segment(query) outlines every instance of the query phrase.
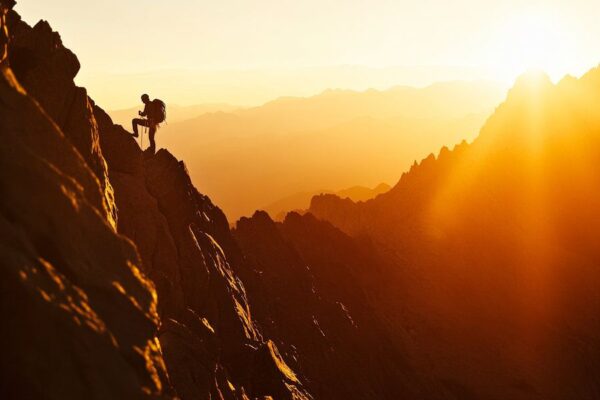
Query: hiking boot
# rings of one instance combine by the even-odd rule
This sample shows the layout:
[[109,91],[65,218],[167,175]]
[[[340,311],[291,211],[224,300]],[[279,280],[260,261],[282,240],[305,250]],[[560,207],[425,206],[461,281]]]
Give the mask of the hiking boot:
[[142,154],[143,154],[144,159],[148,159],[154,156],[155,154],[154,149],[150,148],[146,148],[148,149],[143,150]]

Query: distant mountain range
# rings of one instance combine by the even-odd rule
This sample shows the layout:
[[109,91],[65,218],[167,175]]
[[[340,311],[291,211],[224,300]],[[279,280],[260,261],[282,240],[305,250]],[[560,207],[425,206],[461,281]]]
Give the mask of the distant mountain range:
[[[227,112],[234,111],[240,107],[232,105],[221,103],[217,104],[204,104],[188,106],[181,106],[174,104],[169,104],[167,110],[167,123],[175,123],[194,118],[206,113],[211,113],[220,111]],[[131,130],[131,120],[138,117],[138,111],[143,110],[143,105],[140,100],[140,105],[137,107],[132,107],[127,109],[115,110],[108,112],[116,124],[119,124],[128,129]]]
[[300,213],[306,212],[310,204],[312,197],[319,194],[333,194],[342,199],[348,198],[354,201],[365,201],[373,198],[380,194],[384,193],[391,189],[390,185],[382,183],[373,188],[369,188],[361,186],[356,186],[335,192],[327,190],[323,190],[312,192],[302,192],[286,197],[259,209],[266,211],[275,221],[283,221],[288,212],[293,211]]
[[167,147],[176,155],[187,160],[187,166],[195,183],[219,202],[230,219],[234,220],[243,215],[250,215],[256,209],[298,192],[312,192],[317,188],[339,189],[358,185],[371,187],[382,181],[394,182],[400,172],[409,166],[411,162],[446,144],[474,138],[476,133],[503,95],[503,90],[490,82],[447,82],[424,88],[397,87],[386,91],[369,90],[364,92],[341,90],[330,90],[310,98],[281,98],[259,107],[206,113],[195,118],[166,125],[158,132],[159,147]]
[[[100,102],[114,109],[124,109],[132,106],[131,100],[136,101],[143,92],[147,92],[152,96],[158,96],[169,104],[199,104],[212,103],[233,104],[249,107],[256,106],[282,96],[308,97],[319,93],[328,88],[340,88],[362,91],[372,88],[383,90],[399,84],[423,87],[435,82],[444,82],[464,79],[477,80],[497,79],[492,71],[477,67],[445,66],[408,66],[372,67],[357,65],[334,65],[327,66],[276,68],[214,69],[203,67],[195,69],[161,69],[136,73],[108,73],[88,75],[82,70],[82,81],[87,82],[86,86],[90,94]],[[508,88],[510,82],[503,82],[503,87]]]

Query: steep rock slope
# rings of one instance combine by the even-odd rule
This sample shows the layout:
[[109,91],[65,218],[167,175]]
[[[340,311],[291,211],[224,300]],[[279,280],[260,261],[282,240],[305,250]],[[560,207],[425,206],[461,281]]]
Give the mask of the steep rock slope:
[[396,252],[418,275],[406,298],[405,306],[427,317],[427,321],[417,325],[422,347],[436,353],[438,362],[432,373],[442,377],[459,393],[476,398],[499,398],[592,399],[600,396],[600,387],[594,377],[600,370],[600,297],[597,288],[600,283],[598,240],[600,229],[600,175],[597,167],[600,160],[600,70],[594,69],[580,79],[566,78],[554,86],[546,76],[532,75],[520,77],[505,101],[488,121],[473,144],[463,143],[451,151],[443,148],[438,157],[430,156],[405,174],[391,191],[371,201],[359,204],[329,196],[315,197],[310,211],[353,235],[367,234],[384,247]]
[[109,125],[105,115],[99,118],[102,142],[107,144],[104,149],[115,148],[120,155],[125,147],[108,143],[123,141],[130,143],[131,155],[127,160],[138,159],[139,169],[127,172],[127,167],[112,159],[112,151],[106,150],[111,179],[115,187],[115,195],[120,214],[119,231],[132,238],[137,243],[149,275],[157,285],[163,325],[159,336],[172,383],[182,398],[205,398],[209,395],[233,398],[255,397],[269,395],[279,398],[307,398],[297,378],[288,369],[273,345],[263,337],[251,318],[247,297],[243,286],[230,265],[228,258],[239,259],[230,235],[227,221],[221,211],[193,187],[183,164],[163,149],[154,156],[145,158],[133,141],[119,126]]
[[[328,223],[317,221],[313,216],[290,213],[282,223],[274,223],[265,212],[258,212],[252,217],[239,220],[234,234],[245,254],[249,268],[241,273],[253,303],[253,315],[288,358],[293,368],[306,376],[306,386],[318,399],[352,399],[447,398],[444,388],[421,373],[427,360],[413,353],[414,344],[409,332],[401,327],[390,325],[391,316],[385,314],[383,304],[401,302],[402,287],[388,287],[389,274],[395,274],[395,265],[380,255],[369,242],[348,237]],[[398,313],[405,312],[399,307]]]
[[2,186],[3,263],[6,277],[2,284],[2,309],[11,327],[4,338],[13,345],[4,359],[2,391],[9,398],[138,398],[176,395],[184,399],[245,399],[250,398],[311,399],[272,342],[264,338],[252,320],[244,287],[231,268],[229,260],[240,259],[223,213],[193,187],[184,165],[164,150],[155,155],[143,155],[131,136],[88,98],[85,89],[76,87],[72,81],[79,67],[78,59],[62,45],[60,38],[44,20],[30,28],[12,11],[7,18],[11,38],[8,54],[15,73],[3,61],[2,117],[4,144],[0,159],[2,166]]
[[[166,375],[156,336],[159,321],[156,311],[156,299],[152,285],[140,272],[141,262],[133,244],[114,230],[114,204],[106,194],[110,191],[101,168],[94,171],[63,130],[18,82],[5,57],[6,38],[2,38],[3,52],[0,81],[0,134],[3,144],[0,148],[0,222],[1,274],[0,305],[4,326],[0,337],[5,345],[1,362],[0,398],[58,398],[157,398],[162,397]],[[91,116],[82,116],[92,148],[98,147]],[[2,0],[2,34],[7,33],[5,14],[11,4]],[[87,153],[91,160],[102,161],[99,153]],[[86,135],[83,124],[78,134]],[[75,118],[67,112],[64,120]],[[87,99],[82,102],[78,107],[85,107]]]
[[[41,21],[32,28],[20,20],[19,15],[13,12],[8,17],[11,39],[9,57],[10,64],[19,82],[33,98],[37,100],[45,111],[84,158],[100,183],[102,198],[92,198],[98,206],[101,201],[104,205],[98,208],[102,210],[106,209],[111,219],[115,218],[114,202],[112,198],[112,189],[108,180],[106,164],[99,146],[98,131],[93,119],[91,106],[85,89],[76,86],[73,81],[79,70],[80,66],[76,56],[63,46],[59,35],[53,31],[47,21]],[[97,195],[90,190],[90,198]]]

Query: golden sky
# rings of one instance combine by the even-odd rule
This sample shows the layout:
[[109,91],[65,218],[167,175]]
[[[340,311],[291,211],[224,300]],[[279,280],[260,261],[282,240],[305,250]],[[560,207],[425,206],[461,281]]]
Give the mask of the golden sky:
[[[22,0],[16,8],[31,25],[41,18],[46,19],[60,32],[66,45],[76,52],[83,65],[78,82],[89,88],[92,95],[108,109],[136,104],[141,88],[168,91],[168,97],[179,98],[182,105],[202,102],[259,103],[280,95],[307,95],[331,87],[361,89],[399,84],[420,85],[447,79],[493,79],[508,82],[529,68],[544,69],[555,81],[567,73],[578,75],[597,64],[600,58],[600,2],[593,0],[519,1],[447,0],[371,0],[367,1],[317,0],[290,1],[284,0],[234,1],[174,0],[108,0],[98,1],[62,0]],[[358,68],[361,72],[342,76],[334,69],[340,66]],[[197,84],[190,93],[190,80]]]

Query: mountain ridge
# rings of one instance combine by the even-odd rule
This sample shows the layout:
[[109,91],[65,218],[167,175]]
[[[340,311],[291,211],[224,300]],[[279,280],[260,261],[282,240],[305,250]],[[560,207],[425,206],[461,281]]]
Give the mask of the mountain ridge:
[[310,203],[311,198],[317,193],[331,193],[343,198],[347,197],[355,201],[365,201],[389,190],[392,187],[385,183],[381,183],[371,189],[363,186],[353,186],[339,191],[321,190],[310,192],[302,192],[286,197],[259,209],[264,210],[274,219],[278,221],[283,221],[287,213],[293,211],[300,213],[306,212]]
[[[390,191],[364,203],[356,203],[329,195],[313,197],[309,211],[352,236],[368,235],[382,248],[395,253],[413,267],[415,276],[430,285],[425,296],[418,289],[404,299],[406,306],[440,321],[436,328],[443,339],[424,335],[423,347],[437,351],[444,361],[438,364],[439,372],[449,377],[473,398],[595,398],[599,389],[586,371],[598,369],[598,322],[593,316],[600,302],[595,286],[599,284],[597,234],[600,229],[597,162],[600,158],[600,122],[597,111],[600,104],[599,69],[595,68],[579,79],[567,78],[554,85],[545,75],[529,74],[521,77],[472,143],[463,143],[450,150],[444,146],[436,157],[432,154],[413,166]],[[580,340],[590,344],[584,351],[576,345]],[[495,352],[494,348],[511,350]]]
[[[140,150],[132,137],[88,98],[86,92],[72,83],[79,67],[76,57],[63,46],[59,36],[43,21],[30,28],[3,1],[0,5],[8,17],[1,22],[10,34],[9,59],[2,62],[2,96],[13,100],[3,103],[4,138],[15,146],[0,157],[6,167],[2,182],[7,191],[2,209],[3,235],[8,235],[10,225],[20,229],[22,239],[31,237],[33,247],[10,247],[8,263],[3,263],[3,283],[2,308],[12,327],[2,338],[13,344],[11,352],[2,362],[2,372],[14,371],[1,380],[0,390],[5,398],[37,397],[42,398],[209,398],[244,399],[270,395],[278,398],[311,399],[298,378],[289,370],[273,343],[264,338],[249,316],[249,306],[242,283],[236,279],[230,263],[237,258],[225,215],[194,188],[183,165],[164,149],[149,157]],[[15,263],[27,251],[40,253],[25,267]],[[19,157],[30,161],[32,166],[14,174]],[[28,326],[36,322],[47,334],[38,337]],[[23,196],[38,188],[44,196]],[[18,294],[22,307],[9,306]],[[30,170],[38,174],[35,180],[25,179]],[[13,79],[9,61],[23,87]],[[64,182],[56,185],[52,173]],[[11,104],[12,112],[7,114],[7,104]],[[42,317],[43,306],[49,311]],[[32,363],[28,357],[40,360]]]
[[[194,180],[219,203],[231,220],[235,220],[279,199],[301,191],[311,191],[317,188],[335,188],[357,185],[372,186],[382,181],[395,181],[400,173],[412,160],[430,152],[431,147],[472,138],[501,96],[501,91],[483,89],[475,84],[461,84],[456,88],[437,90],[414,89],[407,93],[378,92],[374,93],[337,94],[304,99],[296,99],[279,104],[244,110],[234,113],[218,113],[206,114],[196,119],[168,125],[161,129],[159,139],[178,157],[186,160]],[[239,191],[246,193],[240,199]]]

